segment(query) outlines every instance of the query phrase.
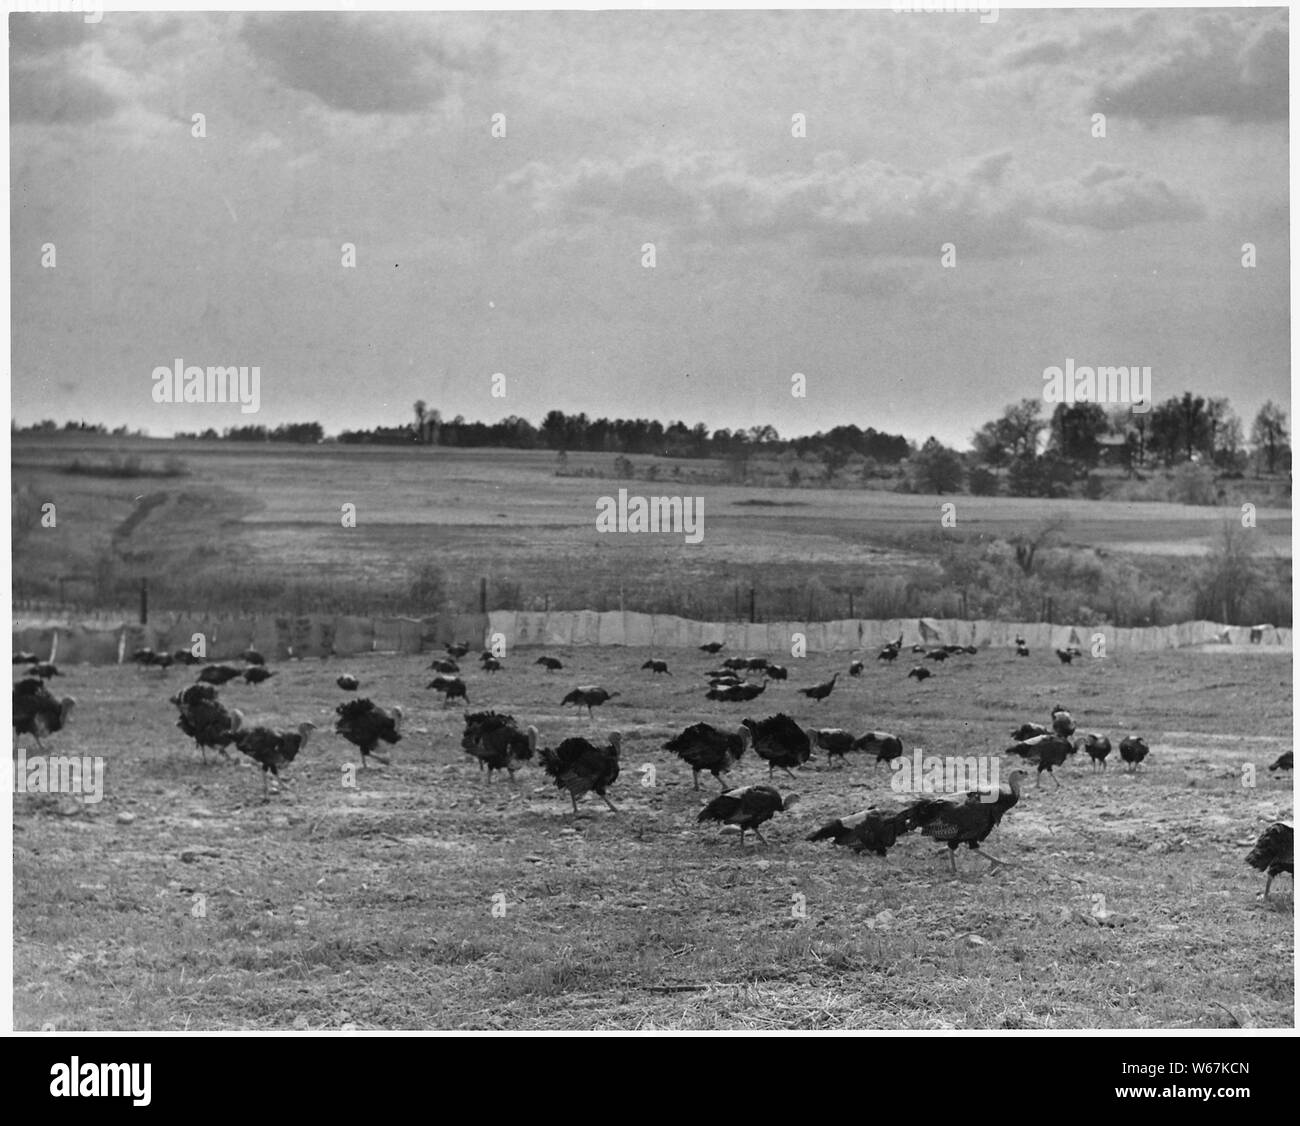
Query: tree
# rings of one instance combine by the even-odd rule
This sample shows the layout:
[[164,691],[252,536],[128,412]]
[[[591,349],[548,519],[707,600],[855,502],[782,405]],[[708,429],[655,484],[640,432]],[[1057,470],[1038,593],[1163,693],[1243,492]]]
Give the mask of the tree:
[[1018,457],[1037,452],[1038,438],[1048,424],[1040,418],[1042,403],[1037,399],[1027,398],[1005,408],[1001,422],[1005,439],[1013,457]]
[[1265,460],[1269,474],[1273,474],[1284,452],[1288,452],[1289,433],[1287,427],[1287,413],[1270,399],[1260,409],[1252,425],[1251,438],[1252,444]]
[[1065,458],[1090,468],[1096,466],[1100,452],[1098,439],[1106,433],[1110,424],[1103,407],[1093,402],[1081,402],[1073,404],[1059,403],[1051,418],[1051,447]]
[[413,408],[416,419],[416,438],[417,442],[424,442],[424,436],[425,422],[427,406],[424,400],[417,400],[414,404]]
[[910,460],[913,487],[919,492],[931,492],[941,495],[947,492],[956,492],[961,488],[963,477],[963,468],[960,455],[953,450],[944,446],[932,435]]
[[1068,522],[1062,517],[1054,517],[1041,522],[1028,532],[1012,536],[1009,541],[1014,549],[1016,562],[1026,576],[1033,573],[1038,550],[1057,543]]

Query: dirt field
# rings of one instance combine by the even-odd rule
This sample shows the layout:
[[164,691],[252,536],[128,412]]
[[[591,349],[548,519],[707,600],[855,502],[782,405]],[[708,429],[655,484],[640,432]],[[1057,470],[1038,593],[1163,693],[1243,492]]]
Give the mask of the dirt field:
[[[909,653],[893,667],[875,663],[816,705],[794,691],[847,666],[824,656],[788,662],[792,677],[749,705],[706,703],[699,675],[713,660],[697,652],[669,655],[671,679],[639,671],[643,650],[558,651],[566,669],[550,675],[532,663],[541,650],[512,653],[498,676],[468,673],[470,699],[537,725],[547,746],[570,734],[624,733],[623,772],[610,792],[620,816],[589,797],[575,822],[567,800],[534,765],[490,784],[458,747],[462,714],[425,689],[428,659],[372,657],[347,664],[378,703],[403,703],[408,723],[391,765],[361,772],[355,789],[343,786],[343,766],[358,756],[332,729],[340,662],[286,663],[265,686],[222,689],[223,700],[278,726],[311,719],[323,728],[265,805],[258,770],[244,762],[206,764],[178,730],[167,697],[189,678],[132,668],[69,668],[58,687],[80,701],[70,728],[50,740],[60,753],[105,756],[105,798],[93,806],[62,796],[15,794],[15,1027],[22,1029],[453,1028],[1199,1028],[1291,1026],[1294,1012],[1292,882],[1280,876],[1270,905],[1259,899],[1265,878],[1243,862],[1262,826],[1292,812],[1291,782],[1264,769],[1290,743],[1293,705],[1290,653],[1181,651],[1059,665],[1054,657],[989,651],[948,662],[923,686],[905,678]],[[1118,762],[1096,777],[1077,758],[1009,813],[987,848],[1015,866],[994,873],[963,848],[954,880],[943,848],[918,836],[903,839],[884,861],[802,839],[827,820],[891,798],[887,771],[852,755],[847,769],[828,769],[823,752],[779,790],[800,793],[803,804],[764,827],[769,847],[696,823],[696,812],[718,787],[707,774],[694,794],[689,769],[659,745],[697,719],[725,725],[786,710],[803,724],[891,730],[926,752],[978,754],[1003,750],[1016,723],[1044,720],[1055,701],[1070,707],[1082,730],[1145,733],[1153,751],[1140,775],[1126,776]],[[558,703],[574,685],[596,681],[623,692],[589,719]],[[748,756],[731,776],[735,785],[767,779],[760,760]],[[1099,895],[1116,926],[1091,921]],[[1246,763],[1258,769],[1255,787],[1242,785]]]

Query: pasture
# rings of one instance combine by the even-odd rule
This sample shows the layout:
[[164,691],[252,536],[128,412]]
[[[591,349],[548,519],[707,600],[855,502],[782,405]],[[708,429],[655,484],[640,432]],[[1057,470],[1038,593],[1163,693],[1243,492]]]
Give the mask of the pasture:
[[[268,803],[252,763],[208,763],[178,730],[167,697],[192,678],[183,670],[70,667],[55,687],[80,701],[69,727],[47,741],[57,752],[106,758],[104,800],[91,806],[62,795],[14,794],[14,1026],[20,1029],[524,1029],[1173,1028],[1290,1027],[1294,1014],[1292,882],[1279,877],[1269,904],[1259,898],[1265,878],[1243,862],[1261,828],[1292,811],[1291,780],[1264,769],[1292,740],[1291,654],[1209,647],[1060,664],[1046,651],[1022,660],[993,649],[946,662],[926,684],[906,679],[911,654],[846,679],[847,658],[812,654],[752,704],[706,703],[700,673],[716,663],[699,651],[665,653],[672,677],[639,671],[647,651],[579,649],[556,652],[566,668],[550,674],[532,663],[542,650],[518,650],[493,677],[464,660],[472,709],[493,706],[539,728],[542,743],[623,732],[622,774],[610,792],[618,817],[589,795],[575,821],[567,799],[534,764],[491,783],[459,748],[462,712],[427,690],[429,656],[282,663],[264,686],[228,685],[221,697],[256,722],[321,725]],[[943,847],[912,834],[883,859],[802,839],[828,820],[892,798],[888,770],[853,754],[845,768],[829,768],[822,751],[791,780],[778,772],[773,784],[803,803],[764,826],[769,847],[695,820],[718,786],[707,774],[693,793],[690,770],[660,744],[699,719],[722,726],[785,711],[804,725],[886,729],[933,754],[998,753],[1020,721],[1044,721],[1055,701],[1069,707],[1082,730],[1145,733],[1152,755],[1136,776],[1116,762],[1096,776],[1081,753],[1011,810],[986,847],[1013,866],[995,872],[964,848],[953,879]],[[331,730],[345,667],[377,703],[405,706],[405,735],[388,766],[359,771],[351,788],[343,767],[360,756]],[[595,682],[623,693],[588,717],[558,703],[570,687]],[[840,670],[839,686],[823,704],[795,692]],[[766,767],[749,751],[730,784],[766,781]],[[1090,914],[1098,895],[1115,917],[1102,926]]]
[[[602,477],[556,476],[554,452],[146,441],[62,435],[14,438],[13,483],[33,501],[58,503],[58,527],[15,534],[15,596],[131,607],[141,575],[151,579],[158,608],[427,613],[435,608],[412,604],[411,582],[423,564],[437,564],[447,576],[447,597],[456,609],[478,609],[479,579],[488,578],[490,608],[640,610],[713,620],[747,613],[747,589],[757,587],[759,619],[960,615],[957,594],[940,591],[936,557],[946,544],[1011,538],[1055,517],[1064,520],[1062,542],[1075,557],[1126,558],[1149,578],[1150,594],[1173,615],[1196,616],[1171,602],[1185,587],[1187,557],[1206,554],[1234,509],[1150,503],[960,496],[942,497],[850,489],[774,489],[699,482],[693,474],[717,471],[717,463],[637,457],[638,470],[657,469],[659,481],[615,479],[613,454],[570,454],[568,472],[599,471]],[[705,536],[695,545],[674,534],[604,535],[595,530],[598,497],[616,496],[621,486],[633,493],[702,496]],[[1253,542],[1260,556],[1289,577],[1291,514],[1261,499]],[[100,464],[116,454],[159,468],[172,455],[184,462],[188,476],[123,479],[66,472],[74,460]],[[957,528],[940,528],[941,503],[956,503]],[[346,504],[355,505],[356,527],[343,527],[339,513]],[[1111,610],[1111,597],[1094,591],[1092,605]],[[968,616],[1018,618],[991,607]],[[1151,601],[1125,590],[1125,603]]]

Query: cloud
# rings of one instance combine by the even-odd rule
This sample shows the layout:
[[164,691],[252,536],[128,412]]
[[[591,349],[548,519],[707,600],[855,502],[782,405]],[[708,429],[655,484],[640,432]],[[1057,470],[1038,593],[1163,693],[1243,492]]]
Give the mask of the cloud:
[[494,58],[489,48],[440,40],[423,24],[378,14],[315,13],[250,16],[239,33],[258,63],[265,65],[284,85],[313,95],[332,108],[359,114],[408,114],[426,110],[445,98],[449,76],[456,71],[488,68]]
[[1125,73],[1099,84],[1096,96],[1109,111],[1152,122],[1195,116],[1218,116],[1234,121],[1284,120],[1288,112],[1288,32],[1285,15],[1264,22],[1218,14],[1197,19],[1186,33],[1151,54],[1143,56]]
[[1022,252],[1042,240],[1042,223],[1113,231],[1151,222],[1192,220],[1204,214],[1198,201],[1158,177],[1109,165],[1095,165],[1078,178],[1036,184],[1015,170],[1012,154],[1004,149],[945,170],[921,173],[874,161],[853,162],[840,152],[818,154],[809,170],[755,174],[733,155],[714,153],[636,155],[623,161],[583,159],[566,170],[535,161],[504,179],[502,190],[523,195],[550,228],[580,238],[611,222],[636,220],[691,238],[735,245],[758,241],[803,240],[825,256],[935,256],[944,242],[955,242],[964,254],[996,256]]
[[117,99],[97,82],[75,71],[63,59],[53,58],[24,62],[14,61],[10,74],[10,112],[13,122],[38,122],[50,124],[65,124],[99,120],[114,115],[118,105]]
[[79,46],[88,38],[91,32],[91,26],[85,23],[82,14],[62,13],[15,13],[10,16],[10,48],[13,59],[37,57]]

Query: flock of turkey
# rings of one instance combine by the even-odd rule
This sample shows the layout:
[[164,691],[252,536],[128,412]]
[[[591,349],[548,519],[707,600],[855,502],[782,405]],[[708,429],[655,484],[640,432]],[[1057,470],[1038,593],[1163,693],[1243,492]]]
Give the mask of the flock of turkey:
[[[877,767],[903,756],[903,741],[893,733],[872,730],[859,735],[843,728],[804,728],[783,712],[757,721],[748,718],[725,729],[699,721],[662,744],[691,768],[696,791],[702,771],[711,774],[723,789],[698,813],[698,819],[739,827],[741,845],[750,830],[766,845],[759,826],[796,805],[798,794],[783,795],[769,782],[778,768],[790,777],[820,749],[843,766],[850,751],[874,755]],[[915,830],[947,847],[953,873],[960,844],[976,851],[1020,799],[1022,783],[1032,768],[1040,785],[1044,771],[1060,786],[1053,771],[1083,749],[1094,771],[1106,770],[1113,743],[1103,732],[1079,732],[1069,711],[1056,704],[1047,724],[1025,723],[1013,730],[1006,754],[1024,760],[994,792],[929,793],[891,806],[872,806],[831,821],[806,837],[884,856],[905,835]],[[559,790],[568,793],[576,817],[579,797],[593,793],[617,814],[607,792],[620,776],[621,733],[614,731],[603,745],[572,736],[553,748],[540,746],[536,726],[520,727],[512,716],[490,710],[466,714],[461,746],[488,776],[503,770],[511,777],[534,758]],[[288,731],[246,724],[244,713],[221,702],[217,688],[237,678],[255,686],[275,675],[258,652],[243,653],[244,669],[216,663],[200,669],[196,681],[169,699],[178,711],[177,726],[198,745],[206,763],[208,749],[227,757],[230,745],[262,767],[264,801],[269,799],[269,783],[305,749],[317,725],[307,721]],[[13,690],[15,732],[40,740],[64,727],[76,702],[72,697],[56,698],[46,685],[60,670],[30,653],[15,653],[14,663],[29,666]],[[338,703],[334,731],[359,749],[363,768],[370,758],[389,764],[378,748],[401,742],[402,707],[383,708],[364,696]],[[707,701],[744,703],[764,694],[770,682],[788,680],[788,670],[763,658],[733,657],[707,673]],[[1265,899],[1277,874],[1293,872],[1293,822],[1271,823],[1245,860],[1266,874]],[[433,660],[431,688],[444,694],[444,706],[469,697],[458,663],[471,648],[463,643],[447,646],[447,657]],[[723,780],[751,748],[767,764],[769,783],[729,788]],[[621,694],[596,685],[581,685],[566,694],[560,704],[593,710]],[[1129,772],[1138,772],[1150,751],[1145,739],[1132,733],[1118,741],[1119,756]],[[133,658],[143,668],[199,664],[187,650],[159,654],[143,648]],[[978,653],[973,646],[913,647],[933,664]],[[816,704],[836,689],[839,674],[797,692]],[[894,662],[902,650],[902,637],[881,647],[876,660]],[[480,657],[481,670],[491,674],[503,668],[499,656],[485,650]],[[651,658],[640,667],[654,676],[672,675],[666,661]],[[359,679],[345,672],[335,682],[345,692],[359,691]],[[1293,754],[1289,750],[1268,768],[1272,772],[1292,770]],[[564,668],[560,659],[544,655],[534,662],[551,672]],[[906,674],[922,682],[933,674],[920,664]],[[1080,654],[1076,648],[1055,651],[1064,665]],[[863,661],[851,661],[848,676],[862,676]],[[715,641],[699,648],[714,656],[723,646]],[[1017,655],[1029,654],[1023,638],[1015,638]],[[995,869],[1004,862],[980,852]]]

